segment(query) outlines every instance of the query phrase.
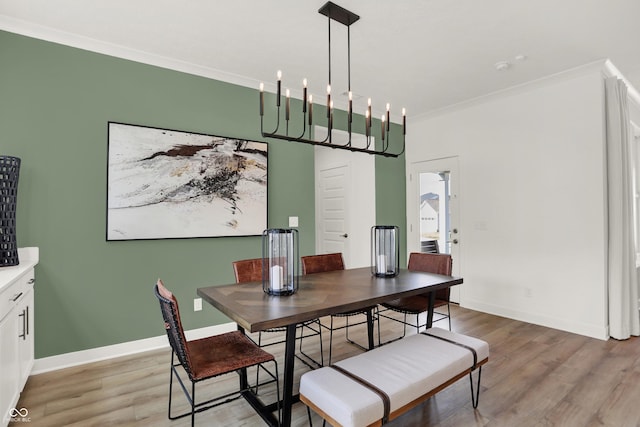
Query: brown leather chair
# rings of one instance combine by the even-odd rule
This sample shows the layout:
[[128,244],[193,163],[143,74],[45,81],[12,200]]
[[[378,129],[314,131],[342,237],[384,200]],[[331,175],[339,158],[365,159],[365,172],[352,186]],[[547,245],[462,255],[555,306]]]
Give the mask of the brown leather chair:
[[[280,394],[277,363],[273,355],[261,349],[240,331],[230,332],[190,341],[186,340],[179,311],[177,299],[163,284],[159,279],[154,287],[154,292],[159,301],[165,328],[172,351],[169,393],[168,418],[173,420],[191,415],[191,426],[194,426],[195,414],[231,401],[234,396],[251,389],[248,384],[242,389],[205,401],[196,403],[195,388],[196,383],[226,374],[240,371],[252,367],[262,367],[272,379],[260,385],[275,382],[277,390],[276,401],[279,420],[280,410],[279,406]],[[175,416],[171,414],[173,383],[174,376],[178,381],[191,407],[190,411]],[[191,382],[191,394],[177,371],[181,365]],[[264,363],[273,363],[275,370],[275,374],[264,367]]]
[[[303,274],[312,274],[316,273],[340,270],[344,270],[344,261],[341,253],[332,253],[328,254],[305,256],[301,257]],[[349,318],[359,315],[366,315],[369,310],[377,312],[377,306],[372,306],[364,309],[330,315],[330,326],[321,325],[330,331],[329,365],[331,364],[332,356],[332,339],[334,330],[342,329],[346,329],[346,338],[348,342],[357,346],[364,350],[368,350],[368,346],[364,346],[350,339],[348,334],[349,326],[354,326],[362,324],[366,324],[366,320],[349,325]],[[334,327],[334,319],[338,317],[346,317],[346,326]],[[380,342],[380,329],[378,323],[378,342]]]
[[[383,311],[380,316],[403,323],[404,327],[403,334],[400,338],[406,336],[406,325],[415,326],[418,333],[425,324],[420,325],[419,320],[419,315],[428,311],[429,301],[429,293],[402,298],[380,304],[385,308],[404,314],[404,321],[385,315]],[[420,253],[410,253],[408,265],[408,270],[421,271],[451,276],[452,272],[452,257],[448,254]],[[434,309],[440,307],[447,307],[446,313],[433,311],[439,317],[433,321],[448,319],[449,323],[449,330],[451,330],[450,303],[450,288],[446,288],[435,291],[435,298]],[[416,319],[415,323],[407,323],[407,315],[415,315]]]
[[[299,349],[299,353],[318,367],[323,366],[323,357],[321,328],[319,319],[316,319],[299,324],[300,334],[296,338],[300,340]],[[262,258],[249,259],[234,261],[233,266],[236,282],[239,284],[249,282],[258,282],[262,280]],[[313,337],[311,336],[319,336],[320,344],[320,354],[321,358],[320,363],[304,352],[302,348],[302,342],[303,338]],[[257,345],[261,347],[277,344],[284,343],[284,340],[262,344],[262,332],[258,332],[258,338]],[[284,332],[286,328],[274,328],[263,331],[266,332]],[[296,354],[296,357],[312,369],[315,369],[305,359],[301,358]],[[305,328],[307,331],[307,335],[305,335]]]

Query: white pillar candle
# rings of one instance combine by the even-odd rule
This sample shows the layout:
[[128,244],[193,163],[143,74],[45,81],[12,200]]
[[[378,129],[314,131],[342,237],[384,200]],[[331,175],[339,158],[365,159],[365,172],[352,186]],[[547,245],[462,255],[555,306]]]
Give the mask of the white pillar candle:
[[270,277],[271,289],[275,291],[281,290],[283,278],[283,271],[282,267],[278,265],[271,266]]
[[380,273],[386,273],[387,270],[386,265],[386,256],[384,255],[378,255],[378,259],[377,272]]

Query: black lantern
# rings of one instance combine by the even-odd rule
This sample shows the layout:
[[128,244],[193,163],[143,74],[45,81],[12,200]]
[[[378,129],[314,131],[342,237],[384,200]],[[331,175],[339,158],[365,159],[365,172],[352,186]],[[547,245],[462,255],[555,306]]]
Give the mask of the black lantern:
[[298,231],[294,229],[268,229],[263,231],[262,236],[262,277],[263,291],[270,295],[291,295],[296,292],[298,288],[299,266]]
[[0,156],[0,267],[19,265],[18,251],[16,237],[16,213],[18,182],[20,166],[21,162],[20,158],[7,156]]
[[379,277],[394,277],[398,275],[399,271],[399,227],[395,226],[390,226],[382,225],[372,227],[371,232],[371,255],[372,275]]

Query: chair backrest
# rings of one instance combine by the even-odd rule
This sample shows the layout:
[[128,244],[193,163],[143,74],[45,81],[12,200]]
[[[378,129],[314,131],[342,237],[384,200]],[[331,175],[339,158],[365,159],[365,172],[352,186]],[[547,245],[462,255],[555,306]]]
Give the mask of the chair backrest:
[[331,254],[314,255],[301,257],[302,269],[303,274],[311,274],[315,273],[340,270],[344,270],[344,261],[341,253],[329,253]]
[[[408,270],[421,271],[449,276],[452,275],[452,259],[450,254],[418,253],[414,252],[410,254],[408,264]],[[436,299],[449,301],[450,297],[450,288],[435,290],[435,295]]]
[[452,275],[452,260],[451,255],[446,254],[420,253],[414,252],[409,255],[408,268],[409,270],[429,272],[437,274],[448,275]]
[[437,240],[424,240],[426,241],[421,241],[421,253],[439,253],[439,245]]
[[155,294],[159,301],[162,314],[170,346],[187,373],[193,379],[190,356],[184,331],[181,321],[177,300],[173,294],[165,287],[159,278],[154,288]]
[[253,259],[241,260],[233,262],[233,266],[235,277],[236,283],[240,283],[260,281],[262,280],[262,258]]

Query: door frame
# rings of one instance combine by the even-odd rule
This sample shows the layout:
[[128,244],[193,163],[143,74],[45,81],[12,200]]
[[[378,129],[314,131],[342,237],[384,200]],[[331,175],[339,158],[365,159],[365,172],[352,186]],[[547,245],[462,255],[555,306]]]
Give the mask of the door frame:
[[[459,244],[451,244],[451,253],[453,260],[453,276],[463,277],[462,242],[462,235],[460,231],[460,172],[458,155],[450,157],[407,163],[407,209],[406,213],[407,227],[407,260],[410,252],[420,252],[420,185],[419,174],[431,172],[448,171],[453,178],[451,182],[450,207],[451,213],[451,229],[457,230],[456,236],[449,236],[458,240]],[[463,296],[460,286],[453,286],[451,290],[451,302],[460,303]]]

